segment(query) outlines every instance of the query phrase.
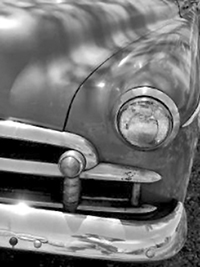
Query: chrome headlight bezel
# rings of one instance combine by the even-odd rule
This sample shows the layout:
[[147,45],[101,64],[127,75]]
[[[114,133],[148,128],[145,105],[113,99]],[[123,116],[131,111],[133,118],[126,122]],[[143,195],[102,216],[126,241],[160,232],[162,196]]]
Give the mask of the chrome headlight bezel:
[[[157,148],[162,146],[166,146],[168,144],[174,139],[178,132],[180,127],[180,118],[178,109],[176,105],[170,97],[161,91],[158,90],[158,89],[146,86],[141,87],[133,88],[123,94],[118,101],[115,106],[115,127],[120,137],[127,143],[131,146],[134,147],[139,150],[153,150]],[[143,147],[137,146],[133,144],[126,139],[121,132],[119,125],[119,119],[120,113],[124,106],[129,104],[128,103],[135,102],[133,101],[137,99],[147,99],[152,100],[157,102],[167,110],[170,115],[171,121],[170,130],[168,134],[165,139],[161,142],[151,147]]]

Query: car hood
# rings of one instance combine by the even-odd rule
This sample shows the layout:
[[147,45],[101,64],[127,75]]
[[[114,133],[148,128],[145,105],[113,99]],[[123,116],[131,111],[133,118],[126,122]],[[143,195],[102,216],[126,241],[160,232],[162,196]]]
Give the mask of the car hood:
[[53,1],[37,1],[1,0],[0,5],[0,115],[2,119],[12,119],[46,127],[62,130],[66,122],[66,116],[75,95],[82,84],[95,70],[99,66],[119,50],[147,33],[160,27],[177,12],[172,4],[158,0],[112,1],[93,0]]

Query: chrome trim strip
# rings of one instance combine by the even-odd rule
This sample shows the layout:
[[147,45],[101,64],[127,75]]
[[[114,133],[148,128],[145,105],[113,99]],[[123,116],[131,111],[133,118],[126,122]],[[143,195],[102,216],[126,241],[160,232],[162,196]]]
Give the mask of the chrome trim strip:
[[162,219],[149,221],[122,221],[118,219],[75,214],[70,214],[54,211],[31,208],[25,205],[12,205],[0,204],[0,247],[30,251],[41,253],[47,252],[56,255],[63,255],[106,260],[134,262],[163,260],[172,256],[178,252],[183,246],[186,236],[186,214],[182,203],[179,202],[173,212]]
[[0,137],[8,138],[33,142],[58,146],[76,150],[80,152],[85,156],[86,160],[86,169],[89,169],[97,165],[98,161],[97,154],[95,149],[89,141],[82,137],[68,132],[62,132],[35,126],[17,122],[9,120],[3,121],[3,119],[0,123]]
[[118,130],[117,121],[117,117],[118,113],[123,105],[127,102],[134,99],[134,98],[141,97],[151,97],[161,102],[169,111],[173,119],[173,124],[172,131],[166,140],[162,143],[156,147],[156,148],[160,146],[168,144],[170,141],[174,139],[177,134],[180,127],[180,118],[179,111],[176,105],[172,99],[167,95],[161,91],[155,88],[146,86],[142,86],[140,87],[132,88],[124,93],[120,98],[114,107],[113,114],[114,112],[115,120],[115,125],[117,132]]
[[118,202],[116,203],[122,202],[123,204],[123,202],[127,203],[129,200],[128,196],[127,198],[114,198],[110,197],[98,196],[86,196],[84,195],[81,197],[82,201],[103,201],[114,202]]
[[[162,177],[157,173],[152,171],[131,167],[117,166],[119,165],[101,163],[92,169],[84,171],[80,174],[80,179],[90,179],[110,181],[114,181],[144,183],[151,183],[159,181]],[[64,176],[60,172],[58,164],[40,162],[23,160],[3,158],[0,158],[0,171],[13,172],[34,175],[38,175],[54,177],[60,177]]]
[[58,202],[39,201],[27,200],[20,200],[15,198],[7,197],[0,197],[0,203],[9,204],[13,205],[17,203],[20,203],[20,201],[25,201],[26,205],[30,206],[31,207],[40,208],[55,209],[59,210],[63,210],[63,204]]
[[193,122],[200,112],[200,101],[196,109],[189,119],[181,126],[183,127],[187,127],[188,126]]
[[143,183],[153,183],[159,181],[162,177],[157,173],[153,171],[140,169],[138,168],[130,167],[126,167],[118,165],[102,163],[90,170],[81,173],[80,177],[83,179],[93,179],[97,180],[114,181],[130,182]]
[[33,161],[21,160],[4,158],[0,158],[0,171],[12,172],[24,174],[37,175],[54,177],[61,177],[63,176],[60,171],[57,164],[50,163],[46,163]]
[[[110,213],[111,212],[115,213],[138,214],[143,214],[152,212],[158,209],[157,208],[156,206],[146,204],[136,208],[132,207],[125,208],[121,207],[116,207],[118,208],[112,207],[104,207],[106,206],[101,207],[96,205],[92,205],[87,204],[92,198],[86,200],[86,197],[83,196],[81,202],[82,203],[78,206],[77,211],[87,211],[106,212]],[[63,210],[63,204],[58,202],[38,201],[29,200],[25,200],[23,199],[28,206],[38,208],[48,208],[52,209]],[[3,203],[8,204],[12,204],[10,205],[16,204],[16,202],[20,203],[19,199],[4,197],[0,197],[0,202]],[[116,201],[124,202],[123,200],[104,198],[106,199],[101,198],[103,199],[101,200],[108,201],[112,201],[112,202]],[[93,204],[97,201],[101,199],[100,198],[93,200]]]
[[150,213],[157,210],[157,207],[152,205],[145,205],[138,207],[126,207],[128,208],[122,207],[107,207],[103,206],[103,207],[95,205],[94,206],[90,205],[84,204],[81,203],[78,207],[77,210],[80,211],[87,211],[102,212],[109,213],[132,214],[143,214]]

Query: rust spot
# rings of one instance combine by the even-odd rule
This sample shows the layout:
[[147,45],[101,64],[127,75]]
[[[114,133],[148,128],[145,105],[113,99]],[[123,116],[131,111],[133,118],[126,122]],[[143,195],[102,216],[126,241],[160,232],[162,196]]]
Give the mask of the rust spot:
[[135,175],[136,175],[136,173],[131,171],[128,171],[124,173],[126,176],[127,177],[122,178],[122,180],[129,181],[133,180]]

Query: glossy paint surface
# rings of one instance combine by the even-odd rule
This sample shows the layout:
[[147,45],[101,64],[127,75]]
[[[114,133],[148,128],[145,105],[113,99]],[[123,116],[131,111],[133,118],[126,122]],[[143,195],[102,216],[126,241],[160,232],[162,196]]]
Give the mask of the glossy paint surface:
[[161,0],[140,0],[135,1],[125,0],[108,1],[100,0],[71,0],[59,1],[53,0],[49,1],[35,0],[0,0],[0,118],[10,118],[38,125],[59,129],[63,129],[67,112],[72,99],[76,91],[85,79],[102,63],[114,53],[126,45],[153,30],[160,27],[177,14],[177,10],[174,5]]
[[187,127],[181,128],[175,139],[168,145],[155,150],[146,152],[138,151],[124,142],[119,136],[115,128],[114,121],[113,107],[120,98],[121,94],[132,88],[139,86],[149,86],[157,88],[172,98],[178,108],[180,113],[181,125],[187,121],[198,105],[199,99],[199,62],[198,39],[198,20],[194,10],[191,10],[182,18],[175,19],[165,27],[147,36],[138,42],[135,42],[124,50],[117,54],[98,69],[85,83],[77,95],[72,107],[66,129],[86,137],[96,146],[101,161],[129,165],[153,170],[159,173],[164,178],[156,184],[142,186],[142,198],[144,202],[164,202],[174,198],[183,201],[185,197],[188,182],[198,135],[197,118]]

